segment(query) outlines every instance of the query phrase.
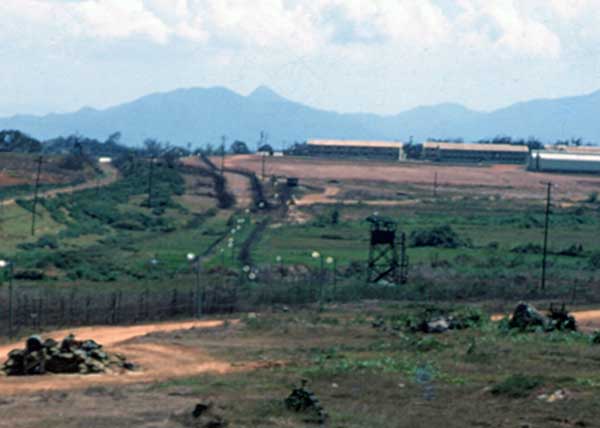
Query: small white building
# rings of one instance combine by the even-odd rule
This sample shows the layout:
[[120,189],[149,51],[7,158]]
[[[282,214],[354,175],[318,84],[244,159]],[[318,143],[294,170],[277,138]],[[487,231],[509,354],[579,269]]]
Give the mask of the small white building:
[[533,151],[530,155],[528,165],[529,170],[536,171],[559,172],[588,173],[600,173],[600,153],[596,154],[582,154],[539,151]]

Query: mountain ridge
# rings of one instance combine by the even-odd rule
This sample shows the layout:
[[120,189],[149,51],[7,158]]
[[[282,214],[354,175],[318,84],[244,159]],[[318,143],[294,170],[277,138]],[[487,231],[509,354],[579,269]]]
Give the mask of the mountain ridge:
[[311,138],[388,139],[408,141],[411,136],[417,141],[429,138],[462,138],[466,140],[475,140],[503,135],[519,138],[536,137],[548,143],[559,139],[579,138],[593,142],[600,142],[600,126],[595,118],[600,111],[600,90],[583,95],[520,102],[489,112],[473,110],[455,102],[420,106],[392,115],[380,115],[369,113],[341,113],[314,108],[285,98],[267,86],[260,86],[246,96],[237,93],[223,86],[181,88],[170,91],[152,93],[118,105],[101,109],[85,107],[71,113],[52,113],[45,115],[16,115],[0,119],[0,129],[18,129],[40,139],[47,139],[76,133],[101,140],[116,131],[120,131],[126,144],[139,145],[147,138],[154,138],[180,145],[191,141],[195,146],[218,141],[222,135],[253,143],[264,129],[269,135],[271,143],[276,147]]

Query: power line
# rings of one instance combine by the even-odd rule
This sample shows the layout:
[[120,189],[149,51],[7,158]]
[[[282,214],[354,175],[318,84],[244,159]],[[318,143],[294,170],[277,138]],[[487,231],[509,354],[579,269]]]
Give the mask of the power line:
[[38,164],[35,185],[33,202],[32,209],[31,236],[35,236],[35,231],[36,211],[38,200],[38,195],[41,171],[43,161],[43,157],[41,156],[36,160],[37,166]]
[[551,203],[551,193],[552,183],[550,182],[545,183],[547,186],[547,193],[545,215],[544,237],[543,246],[542,274],[541,277],[541,291],[545,290],[546,282],[546,273],[547,255],[547,251],[549,228],[550,205]]

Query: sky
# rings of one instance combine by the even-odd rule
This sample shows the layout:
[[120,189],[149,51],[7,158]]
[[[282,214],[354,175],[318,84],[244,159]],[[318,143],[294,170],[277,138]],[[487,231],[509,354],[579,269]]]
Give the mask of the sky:
[[224,86],[244,95],[264,84],[287,98],[316,107],[343,112],[367,112],[393,114],[422,105],[450,102],[481,110],[491,110],[525,100],[584,94],[600,89],[600,0],[0,0],[0,117],[20,113],[41,114],[73,111],[86,106],[105,108],[149,94],[185,87]]

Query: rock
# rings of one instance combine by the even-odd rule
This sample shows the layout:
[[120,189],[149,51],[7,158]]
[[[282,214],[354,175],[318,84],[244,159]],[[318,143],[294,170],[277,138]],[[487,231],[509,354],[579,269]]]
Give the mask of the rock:
[[577,331],[577,326],[575,318],[567,311],[564,304],[559,308],[557,308],[552,305],[550,306],[549,315],[550,323],[549,328],[550,330],[571,331]]
[[445,319],[442,318],[437,320],[431,321],[427,323],[427,332],[430,333],[442,333],[448,330],[449,330],[450,326],[449,322]]
[[45,340],[43,345],[45,349],[57,348],[58,350],[58,342],[51,338],[49,338]]
[[81,347],[84,351],[89,352],[97,350],[99,350],[103,347],[95,342],[96,341],[90,340],[86,340],[82,343]]
[[523,331],[533,328],[539,327],[545,330],[549,324],[549,320],[534,307],[525,303],[519,303],[515,309],[509,323],[509,328],[516,328]]
[[26,341],[26,351],[30,353],[39,351],[43,349],[44,345],[40,336],[36,335],[31,335]]
[[228,423],[216,408],[212,402],[200,402],[191,411],[187,410],[183,412],[172,415],[171,418],[183,426],[193,428],[222,428],[228,426]]

